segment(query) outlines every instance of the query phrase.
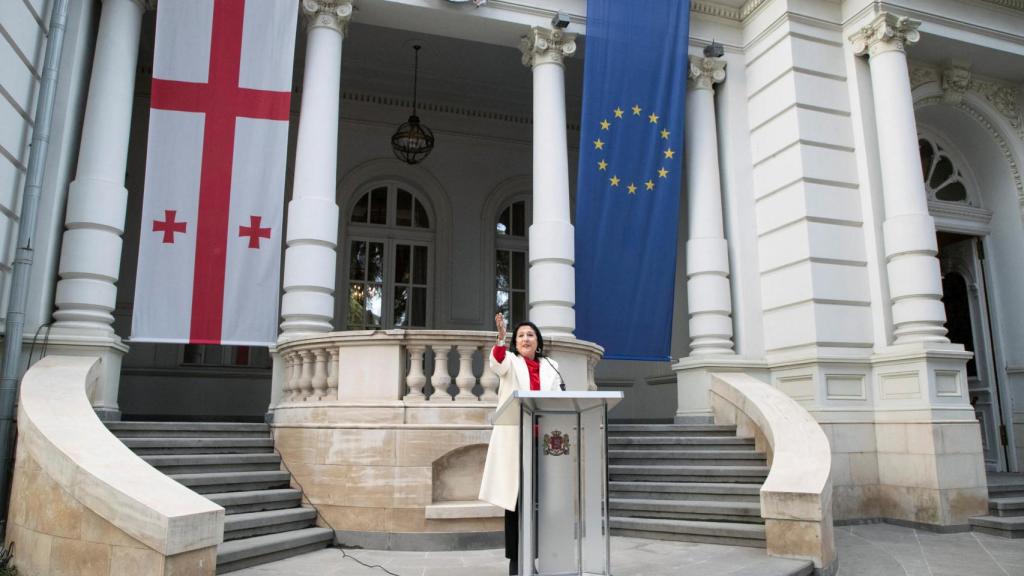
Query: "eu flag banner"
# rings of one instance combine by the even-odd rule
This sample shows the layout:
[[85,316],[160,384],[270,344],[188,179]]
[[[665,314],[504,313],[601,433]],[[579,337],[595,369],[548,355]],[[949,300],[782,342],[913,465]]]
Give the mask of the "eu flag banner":
[[583,103],[575,225],[577,337],[603,345],[607,359],[668,361],[671,335],[679,199],[681,186],[689,17],[688,0],[588,0]]

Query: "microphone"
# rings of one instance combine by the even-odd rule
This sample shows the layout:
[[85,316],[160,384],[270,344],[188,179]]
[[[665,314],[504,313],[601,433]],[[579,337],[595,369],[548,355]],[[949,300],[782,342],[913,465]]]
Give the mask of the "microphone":
[[552,369],[558,374],[560,381],[560,387],[561,391],[565,391],[566,389],[564,378],[547,356],[543,356],[548,362]]

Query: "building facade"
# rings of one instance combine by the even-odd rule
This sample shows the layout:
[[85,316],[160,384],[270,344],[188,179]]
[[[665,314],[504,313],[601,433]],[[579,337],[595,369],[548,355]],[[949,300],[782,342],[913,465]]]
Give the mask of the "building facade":
[[[441,425],[442,449],[412,467],[425,476],[442,457],[477,465],[494,383],[480,364],[483,336],[498,308],[515,320],[532,318],[553,336],[577,385],[626,391],[626,399],[612,417],[634,421],[708,421],[712,373],[749,373],[794,398],[817,420],[829,439],[835,520],[884,519],[956,527],[986,509],[986,472],[1020,472],[1024,462],[1024,244],[1024,73],[1024,4],[1018,0],[728,0],[692,2],[685,161],[687,180],[681,206],[673,324],[673,363],[598,362],[598,348],[572,338],[572,215],[586,31],[584,0],[458,2],[303,0],[297,37],[283,256],[281,339],[274,349],[128,343],[139,234],[149,233],[141,215],[156,3],[137,0],[72,1],[46,165],[27,312],[25,362],[49,353],[103,357],[104,385],[92,402],[104,418],[262,419],[269,409],[276,423],[340,422],[402,410],[401,424]],[[15,0],[0,6],[0,152],[0,251],[5,311],[51,1]],[[436,148],[422,164],[406,165],[393,157],[389,137],[410,113],[413,45],[420,45],[419,116],[436,134]],[[426,389],[448,391],[459,411],[444,414],[417,409]],[[399,427],[326,446],[386,444]],[[278,440],[301,450],[309,438],[282,430]],[[548,23],[558,10],[569,15],[569,28],[553,31]],[[724,55],[704,55],[712,41],[724,46]]]

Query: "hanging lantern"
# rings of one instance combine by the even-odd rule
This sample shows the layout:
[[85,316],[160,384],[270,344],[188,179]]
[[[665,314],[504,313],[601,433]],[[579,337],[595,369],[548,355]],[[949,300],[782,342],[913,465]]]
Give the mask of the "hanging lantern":
[[421,123],[416,111],[417,99],[418,67],[418,55],[421,45],[414,45],[415,55],[414,66],[413,101],[412,113],[407,121],[398,127],[391,139],[393,151],[397,158],[409,164],[417,164],[426,158],[433,149],[435,140],[432,132],[429,127]]

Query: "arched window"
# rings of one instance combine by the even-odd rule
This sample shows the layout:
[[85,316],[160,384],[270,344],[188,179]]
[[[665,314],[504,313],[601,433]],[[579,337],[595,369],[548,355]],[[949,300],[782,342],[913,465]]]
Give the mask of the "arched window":
[[970,205],[974,205],[968,193],[963,174],[955,165],[950,155],[941,145],[929,138],[921,137],[919,141],[919,147],[923,177],[929,200],[964,203]]
[[506,316],[510,327],[528,319],[528,230],[532,219],[530,201],[526,199],[518,199],[506,204],[499,213],[495,228],[496,238],[495,269],[496,308]]
[[374,185],[360,195],[353,206],[349,217],[348,268],[348,308],[346,316],[348,329],[426,327],[432,324],[431,290],[432,280],[434,231],[428,205],[421,195],[398,184],[387,183]]

